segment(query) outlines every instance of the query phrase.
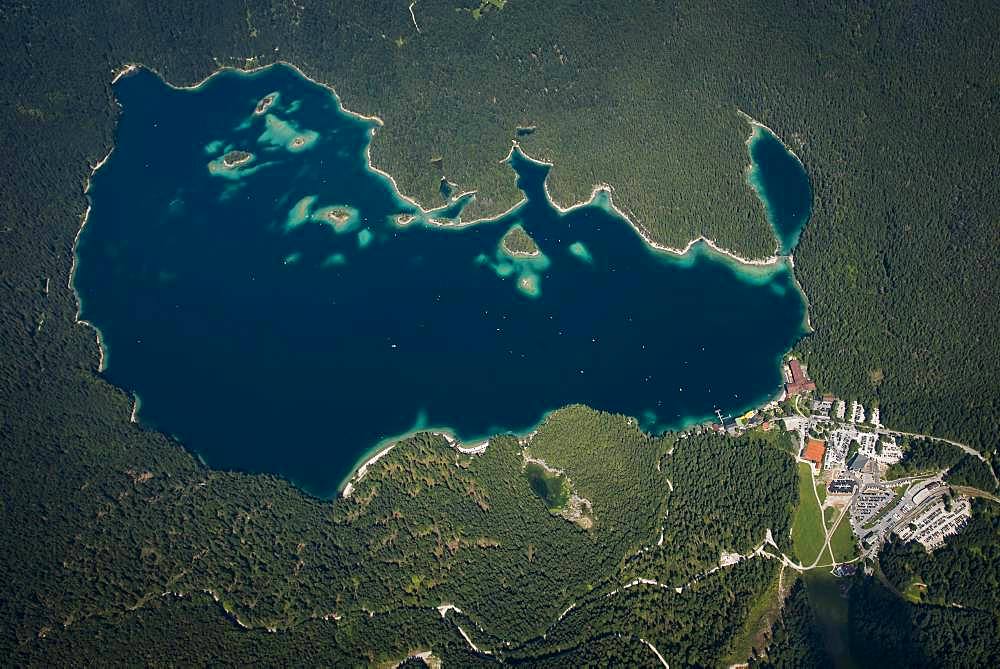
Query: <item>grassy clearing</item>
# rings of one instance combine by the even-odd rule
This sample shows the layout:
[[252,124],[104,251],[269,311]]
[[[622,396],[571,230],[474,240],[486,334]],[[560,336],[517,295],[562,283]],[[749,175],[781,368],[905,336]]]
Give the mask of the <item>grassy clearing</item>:
[[565,475],[547,470],[539,464],[534,462],[529,462],[526,466],[524,472],[532,489],[543,501],[549,510],[555,512],[561,511],[565,507],[570,495],[569,485]]
[[799,503],[796,511],[792,529],[792,540],[795,553],[800,562],[805,566],[813,563],[823,547],[825,542],[825,532],[823,524],[823,515],[815,497],[811,474],[811,466],[804,463],[798,463],[799,483]]
[[857,546],[853,532],[850,524],[849,519],[846,515],[836,529],[831,537],[830,545],[833,555],[835,561],[840,562],[851,560],[857,556]]
[[824,519],[826,527],[831,528],[837,516],[838,510],[833,507],[828,507],[823,510],[824,512]]
[[902,594],[906,600],[914,604],[920,604],[923,600],[923,595],[926,590],[926,585],[915,578],[905,589]]
[[827,488],[825,484],[821,482],[816,482],[816,488],[817,494],[821,505],[825,503],[827,495]]

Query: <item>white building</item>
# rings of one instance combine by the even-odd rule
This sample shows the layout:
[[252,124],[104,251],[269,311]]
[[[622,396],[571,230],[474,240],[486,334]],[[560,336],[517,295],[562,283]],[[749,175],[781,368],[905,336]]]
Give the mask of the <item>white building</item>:
[[881,464],[890,465],[897,463],[902,459],[903,455],[901,448],[896,442],[894,437],[887,435],[883,435],[881,439],[881,453],[876,452],[870,453],[870,457]]
[[828,418],[833,404],[829,401],[823,400],[813,400],[811,403],[811,409],[813,414],[822,416]]
[[878,437],[877,433],[860,431],[852,427],[844,427],[834,431],[828,436],[826,444],[827,449],[824,461],[826,469],[835,469],[845,466],[848,451],[852,441],[857,441],[859,445],[859,453],[865,454],[871,459],[882,462],[875,454]]

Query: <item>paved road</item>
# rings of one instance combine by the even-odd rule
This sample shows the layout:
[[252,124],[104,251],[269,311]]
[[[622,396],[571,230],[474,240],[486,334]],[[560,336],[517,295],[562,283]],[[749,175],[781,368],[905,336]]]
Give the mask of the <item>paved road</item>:
[[950,444],[961,449],[967,453],[976,457],[987,464],[989,470],[994,480],[995,485],[1000,486],[1000,481],[989,462],[988,463],[981,452],[971,446],[947,439],[930,435],[903,432],[884,428],[879,428],[878,433],[883,434],[923,438],[935,440]]
[[940,470],[940,471],[928,473],[895,479],[881,479],[882,484],[890,488],[896,488],[903,485],[910,485],[934,478],[942,478],[948,470]]
[[962,443],[931,435],[904,432],[896,430],[892,430],[887,428],[878,428],[877,432],[880,434],[885,434],[899,436],[905,436],[929,439],[944,442],[955,446],[985,462],[985,458],[977,449]]
[[[913,499],[915,495],[928,488],[924,485],[913,485],[893,508],[886,513],[877,525],[864,533],[864,537],[874,537],[871,548],[867,551],[866,555],[872,555],[879,550],[893,529],[904,524],[921,513],[938,499],[946,494],[950,487],[942,482],[938,486],[931,488],[929,496],[919,504],[915,504]],[[988,494],[973,488],[960,489],[955,487],[960,492],[971,494],[965,491],[974,491],[985,497],[993,497]]]
[[977,497],[991,500],[1000,504],[1000,497],[973,487],[955,485],[951,487],[958,492],[971,497]]

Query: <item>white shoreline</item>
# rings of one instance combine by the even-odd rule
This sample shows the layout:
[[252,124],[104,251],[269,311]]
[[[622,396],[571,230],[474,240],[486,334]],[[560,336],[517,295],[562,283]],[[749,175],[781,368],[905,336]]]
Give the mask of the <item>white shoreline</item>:
[[113,71],[113,77],[111,83],[113,85],[117,83],[122,77],[127,76],[138,70],[140,66],[134,63],[129,63]]
[[[74,283],[78,263],[77,250],[79,240],[88,221],[92,207],[89,196],[91,181],[96,172],[107,163],[114,150],[113,145],[104,157],[96,164],[91,167],[91,173],[85,178],[83,193],[88,200],[88,204],[81,218],[81,222],[73,241],[71,248],[71,266],[67,281],[67,288],[72,292],[76,305],[76,312],[74,318],[74,324],[89,327],[93,330],[99,353],[98,372],[104,372],[106,368],[106,355],[103,334],[97,326],[88,321],[81,318],[82,304],[78,293],[75,288]],[[122,76],[120,72],[115,78]]]
[[541,257],[541,252],[536,245],[535,251],[525,252],[512,250],[504,244],[502,239],[501,246],[504,253],[513,258],[529,259]]
[[[794,268],[793,255],[783,256],[779,254],[780,242],[776,240],[775,253],[764,259],[747,259],[721,246],[714,240],[701,235],[691,240],[681,249],[667,246],[654,241],[646,230],[635,221],[634,217],[617,206],[613,199],[613,187],[605,182],[593,185],[589,199],[567,206],[560,205],[550,194],[547,177],[543,184],[543,189],[548,203],[562,215],[592,204],[596,195],[603,192],[607,194],[609,207],[621,218],[627,222],[650,248],[676,256],[685,256],[697,243],[704,243],[715,252],[745,266],[766,268],[779,266],[786,257]],[[523,196],[519,201],[500,214],[444,225],[430,218],[425,218],[427,223],[438,227],[459,229],[481,223],[493,222],[508,215],[527,201]],[[366,155],[371,169],[388,178],[401,198],[418,209],[424,217],[437,209],[427,210],[414,200],[402,193],[392,176],[371,164],[370,143]],[[509,163],[514,151],[518,150],[530,162],[554,168],[553,163],[535,158],[526,153],[517,140],[513,140],[507,156],[500,163]],[[473,190],[458,195],[474,194],[478,192]]]
[[353,492],[354,484],[361,481],[368,472],[369,467],[373,465],[395,448],[399,442],[395,442],[380,450],[368,459],[355,471],[350,480],[345,486],[341,494],[345,498],[349,498]]
[[130,422],[136,424],[138,423],[137,414],[141,406],[141,401],[137,393],[133,392],[131,397],[133,398],[132,407],[130,417]]
[[[750,116],[750,115],[736,107],[736,111],[752,128],[761,128],[767,131],[782,145],[786,152],[795,158],[804,171],[806,171],[804,163],[801,159],[782,139],[773,129]],[[811,324],[810,301],[807,294],[794,271],[794,255],[789,253],[788,258],[792,270],[792,278],[806,304],[805,319],[806,328],[808,332],[815,332]],[[748,152],[754,136],[752,132],[745,142]],[[751,158],[751,162],[747,169],[748,177],[754,166]],[[809,219],[806,224],[811,220],[813,213],[812,207],[810,207]],[[758,198],[763,202],[761,194],[757,193]],[[780,241],[776,249],[780,251]],[[755,189],[751,183],[750,187]]]
[[[363,477],[362,470],[367,473],[369,467],[375,463],[392,449],[408,439],[421,434],[426,434],[442,437],[452,449],[464,455],[475,456],[485,453],[490,445],[491,438],[478,438],[465,442],[459,439],[456,434],[446,427],[424,427],[415,429],[381,440],[374,448],[378,450],[373,456],[369,457],[361,464],[355,467],[339,488],[339,497],[350,497],[353,492],[356,483]],[[523,432],[506,431],[500,434],[514,436],[522,448],[526,447],[550,416],[564,407],[559,408],[545,412],[539,420],[529,431]],[[467,442],[475,445],[466,446]]]
[[[773,266],[779,264],[783,258],[791,258],[792,256],[782,256],[778,253],[781,244],[777,240],[774,254],[764,259],[748,259],[720,246],[716,241],[702,235],[691,240],[681,249],[667,246],[654,241],[646,230],[637,223],[634,217],[617,206],[613,199],[614,187],[606,183],[594,184],[588,200],[565,207],[556,202],[550,193],[547,179],[542,183],[546,198],[553,208],[564,214],[593,203],[596,196],[602,192],[607,195],[609,207],[632,227],[648,246],[656,250],[679,256],[686,255],[698,242],[703,242],[716,252],[744,265],[753,266]],[[510,153],[517,149],[532,162],[552,168],[554,163],[533,158],[524,151],[515,140]]]
[[[525,196],[500,214],[481,217],[468,222],[462,221],[460,217],[456,223],[446,225],[434,222],[428,215],[437,209],[424,209],[417,201],[403,193],[392,175],[372,164],[371,151],[377,128],[386,125],[379,116],[362,114],[346,108],[333,86],[312,78],[291,62],[279,59],[270,63],[250,68],[242,68],[235,66],[220,66],[195,84],[180,86],[170,83],[161,73],[150,67],[136,63],[128,63],[113,71],[112,85],[142,68],[154,73],[165,85],[176,90],[196,90],[216,75],[229,70],[245,74],[250,74],[278,64],[288,67],[305,79],[329,91],[344,114],[375,124],[369,129],[370,139],[366,147],[366,161],[370,170],[386,178],[392,185],[397,197],[420,212],[427,224],[442,228],[462,228],[481,223],[494,222],[510,214],[528,200]],[[648,234],[631,216],[613,202],[613,187],[606,183],[595,184],[588,200],[565,206],[556,202],[550,194],[547,177],[542,183],[547,202],[562,215],[592,203],[601,191],[607,194],[609,207],[620,217],[627,222],[650,248],[676,256],[684,256],[701,241],[716,253],[748,267],[775,268],[787,258],[790,266],[794,270],[794,259],[792,255],[782,256],[776,254],[764,259],[746,259],[720,246],[713,240],[702,235],[689,241],[681,250],[657,243]],[[361,480],[369,468],[407,437],[424,432],[442,436],[458,451],[470,455],[484,453],[489,444],[488,439],[472,447],[462,447],[457,439],[446,431],[424,429],[407,433],[392,439],[392,443],[369,458],[351,474],[341,491],[342,497],[349,497],[353,491],[353,484]],[[89,201],[72,246],[72,262],[67,284],[77,302],[76,323],[88,326],[94,330],[99,352],[99,373],[106,370],[105,344],[100,329],[88,321],[80,319],[81,304],[79,295],[73,286],[77,262],[77,248],[80,236],[89,218],[91,207]],[[553,163],[535,159],[523,150],[517,140],[512,140],[511,148],[501,164],[509,163],[516,149],[528,160],[537,164],[553,167]],[[113,145],[103,159],[93,166],[84,186],[84,194],[89,193],[91,178],[108,161],[114,150]],[[792,271],[793,280],[806,303],[806,326],[812,331],[809,312],[809,299]],[[788,149],[774,131],[738,109],[736,110],[753,126],[759,126],[770,132]],[[528,439],[535,434],[553,411],[548,411],[528,435]],[[136,413],[139,402],[135,396],[130,420],[136,423]],[[477,194],[476,189],[459,193],[454,199]],[[791,154],[801,163],[801,159],[789,149]],[[776,253],[780,248],[780,241],[776,241]]]
[[407,439],[420,434],[428,434],[444,438],[448,445],[463,455],[474,456],[485,453],[490,443],[490,439],[477,440],[473,446],[465,446],[454,433],[442,428],[423,428],[404,433],[396,437],[392,437],[382,441],[386,445],[355,468],[340,492],[341,497],[348,498],[352,495],[355,487],[365,476],[371,467],[397,446]]
[[[750,116],[750,115],[736,107],[736,112],[749,124],[754,127],[758,127],[763,129],[770,133],[773,137],[779,141],[788,153],[794,157],[805,170],[805,165],[801,159],[781,138],[778,133],[768,126]],[[748,146],[752,139],[752,135],[747,141]]]
[[[779,256],[780,242],[776,240],[775,254],[765,259],[748,259],[720,246],[716,241],[702,235],[689,241],[681,250],[660,244],[652,240],[648,233],[635,222],[634,217],[619,208],[612,200],[613,187],[605,183],[594,184],[590,199],[567,206],[560,205],[552,198],[546,178],[543,187],[548,202],[562,214],[590,204],[597,193],[603,191],[607,192],[611,209],[630,224],[647,244],[654,249],[680,256],[685,255],[697,242],[704,242],[713,250],[743,265],[764,267],[779,264],[782,259],[791,256]],[[143,68],[155,73],[167,86],[179,90],[194,90],[204,85],[209,79],[227,70],[250,74],[278,64],[288,67],[307,80],[329,91],[334,97],[341,111],[356,118],[373,122],[377,126],[385,126],[384,120],[375,115],[366,115],[346,108],[333,86],[309,76],[293,63],[280,59],[268,64],[245,69],[235,66],[221,66],[195,84],[183,86],[174,85],[153,68],[135,63],[129,63],[117,70],[112,83]],[[377,131],[374,127],[369,130],[371,139],[366,148],[366,158],[369,169],[388,179],[401,200],[418,210],[429,224],[439,227],[460,228],[501,219],[526,201],[524,197],[500,214],[479,217],[471,221],[459,221],[453,224],[444,225],[432,222],[427,216],[441,207],[428,210],[410,196],[404,194],[391,174],[374,165],[371,158],[371,147]],[[512,146],[507,155],[500,163],[508,163],[516,148],[531,162],[552,167],[553,163],[536,159],[527,154],[520,146],[517,140],[512,140]],[[736,110],[750,125],[763,127],[777,137],[774,131],[738,109]],[[477,194],[477,189],[459,193],[454,199]],[[789,151],[801,163],[800,157]]]
[[467,447],[456,444],[452,444],[454,448],[461,453],[472,456],[481,454],[486,452],[491,440],[487,439],[473,446]]

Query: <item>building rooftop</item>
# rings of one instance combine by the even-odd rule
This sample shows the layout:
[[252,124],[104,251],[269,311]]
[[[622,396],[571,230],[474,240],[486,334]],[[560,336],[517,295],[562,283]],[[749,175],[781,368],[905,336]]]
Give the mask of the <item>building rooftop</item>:
[[852,479],[836,479],[831,482],[828,487],[828,492],[836,494],[848,494],[853,492],[857,485],[857,482]]
[[848,464],[849,469],[853,471],[862,471],[869,462],[869,457],[861,453],[856,453]]
[[811,381],[801,366],[800,362],[796,359],[791,359],[788,364],[789,374],[791,381],[786,384],[786,394],[792,395],[804,392],[810,392],[816,389],[815,383]]

